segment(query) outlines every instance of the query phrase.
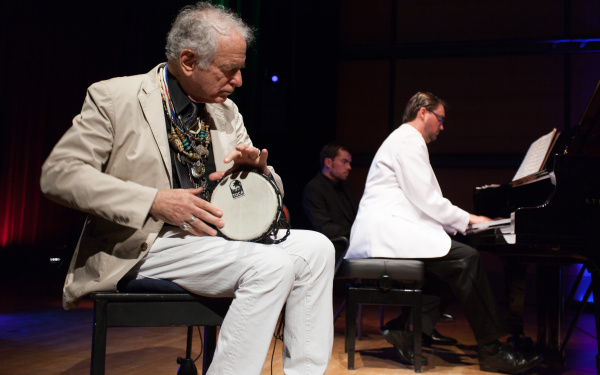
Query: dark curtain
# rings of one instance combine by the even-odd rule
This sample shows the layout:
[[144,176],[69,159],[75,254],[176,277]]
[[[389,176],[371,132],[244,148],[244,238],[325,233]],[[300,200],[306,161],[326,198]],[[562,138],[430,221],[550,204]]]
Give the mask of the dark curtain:
[[[39,184],[41,165],[55,144],[79,112],[88,86],[97,81],[118,76],[145,73],[163,60],[166,34],[178,9],[195,1],[173,0],[120,1],[116,0],[95,1],[27,2],[13,0],[0,5],[0,86],[2,97],[0,107],[1,141],[0,249],[31,247],[38,251],[48,248],[73,249],[82,227],[84,215],[51,202],[41,195]],[[318,153],[321,146],[333,138],[335,129],[335,59],[337,40],[337,1],[212,0],[232,9],[257,30],[257,42],[248,50],[243,87],[235,92],[232,98],[238,106],[255,145],[269,148],[269,164],[274,165],[286,184],[284,203],[292,211],[292,223],[296,228],[303,227],[301,201],[302,188],[318,169]],[[280,81],[275,85],[270,79],[272,75],[280,75]]]
[[0,248],[39,245],[48,246],[73,247],[81,228],[84,215],[50,202],[41,195],[39,184],[41,165],[54,145],[69,126],[73,117],[79,112],[88,86],[96,81],[117,76],[145,73],[160,62],[165,61],[164,46],[166,34],[177,10],[193,1],[172,0],[168,1],[84,1],[44,2],[10,1],[0,5],[1,29],[0,35],[2,56],[0,63],[2,100],[0,120],[4,134],[1,138]]

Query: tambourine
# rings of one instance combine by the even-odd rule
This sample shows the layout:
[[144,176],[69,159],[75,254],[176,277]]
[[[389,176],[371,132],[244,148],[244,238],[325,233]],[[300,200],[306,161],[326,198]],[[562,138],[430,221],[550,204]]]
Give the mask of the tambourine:
[[[283,242],[290,234],[290,226],[284,213],[281,193],[273,180],[269,177],[256,172],[240,171],[226,176],[219,181],[212,193],[211,203],[223,211],[224,228],[217,228],[221,236],[232,240],[258,242],[271,244]],[[279,229],[287,229],[286,234],[281,239],[276,239]]]

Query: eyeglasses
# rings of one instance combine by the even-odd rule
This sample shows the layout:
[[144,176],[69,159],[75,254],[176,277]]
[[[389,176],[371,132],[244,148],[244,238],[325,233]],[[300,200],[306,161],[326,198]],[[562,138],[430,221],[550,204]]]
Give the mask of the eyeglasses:
[[442,124],[443,124],[445,120],[445,117],[438,114],[432,111],[427,109],[430,113],[434,114],[436,118],[437,118],[441,125]]

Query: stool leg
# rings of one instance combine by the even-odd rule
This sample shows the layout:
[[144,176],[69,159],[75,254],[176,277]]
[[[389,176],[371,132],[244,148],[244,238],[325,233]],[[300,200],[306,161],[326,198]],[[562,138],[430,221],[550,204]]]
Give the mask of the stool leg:
[[186,354],[186,359],[191,359],[192,354],[193,334],[194,327],[192,326],[188,326],[187,329],[187,335]]
[[106,342],[107,330],[107,305],[106,301],[100,300],[94,300],[94,322],[92,342],[91,364],[90,375],[105,375]]
[[346,300],[343,300],[334,316],[334,322],[338,320],[337,319],[340,315],[346,303]]
[[357,338],[358,340],[362,340],[362,324],[363,310],[363,306],[359,304],[357,307],[358,315],[357,334]]
[[352,289],[349,289],[347,301],[346,306],[346,349],[348,356],[348,370],[354,370],[355,348],[356,335],[357,319],[357,304]]
[[415,365],[415,372],[420,374],[422,365],[421,357],[422,351],[422,345],[421,341],[422,335],[421,308],[422,301],[421,290],[414,290],[412,300],[413,298],[413,342]]
[[217,336],[216,332],[217,326],[204,326],[204,354],[203,359],[202,374],[205,375],[207,372],[209,367],[213,360],[214,354],[216,347]]

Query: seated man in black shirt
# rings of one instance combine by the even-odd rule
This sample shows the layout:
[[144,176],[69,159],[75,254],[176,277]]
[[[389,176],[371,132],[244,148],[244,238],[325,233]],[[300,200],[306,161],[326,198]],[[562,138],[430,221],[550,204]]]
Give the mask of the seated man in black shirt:
[[338,142],[331,142],[323,147],[320,155],[321,171],[306,185],[303,195],[303,208],[313,228],[330,238],[343,236],[349,239],[351,227],[357,212],[357,203],[347,180],[351,168],[352,156],[349,148]]

